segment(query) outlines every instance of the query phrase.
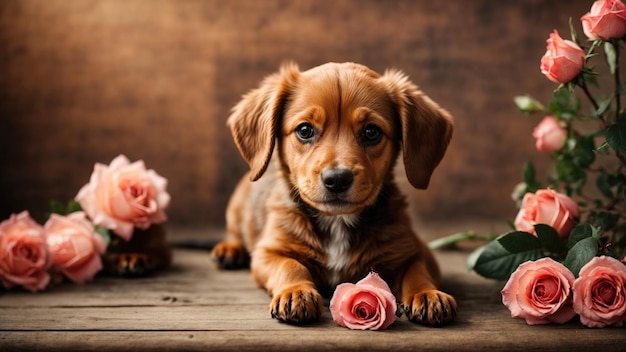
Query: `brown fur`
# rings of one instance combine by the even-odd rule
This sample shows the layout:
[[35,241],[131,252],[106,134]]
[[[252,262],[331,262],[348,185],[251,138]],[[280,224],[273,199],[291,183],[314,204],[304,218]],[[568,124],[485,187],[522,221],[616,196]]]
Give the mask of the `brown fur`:
[[[255,282],[272,296],[270,311],[274,318],[291,323],[301,323],[318,320],[323,308],[322,294],[327,295],[341,282],[355,282],[374,269],[389,283],[394,293],[401,301],[410,320],[431,325],[439,325],[452,321],[457,313],[455,299],[435,288],[440,276],[437,264],[430,250],[413,232],[404,197],[394,182],[393,171],[398,155],[402,153],[408,180],[417,188],[426,188],[434,169],[442,159],[452,134],[452,120],[449,114],[426,96],[400,72],[392,70],[380,75],[364,66],[351,63],[330,63],[302,72],[293,64],[284,65],[279,72],[265,79],[259,88],[248,93],[234,109],[228,121],[238,148],[251,169],[235,190],[227,211],[227,239],[214,248],[212,256],[221,268],[245,267],[249,262]],[[326,170],[349,170],[352,178],[348,189],[333,193],[326,183]],[[295,133],[303,123],[308,123],[315,131],[313,138],[304,141]],[[373,128],[381,133],[373,143],[363,136]]]

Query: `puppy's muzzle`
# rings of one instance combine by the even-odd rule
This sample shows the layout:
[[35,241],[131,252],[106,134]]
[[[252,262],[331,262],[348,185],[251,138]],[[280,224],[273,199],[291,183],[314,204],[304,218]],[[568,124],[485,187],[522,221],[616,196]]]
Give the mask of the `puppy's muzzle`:
[[351,170],[346,169],[342,168],[332,168],[324,170],[321,174],[321,180],[326,190],[334,194],[342,193],[348,190],[352,185],[354,180],[354,176]]

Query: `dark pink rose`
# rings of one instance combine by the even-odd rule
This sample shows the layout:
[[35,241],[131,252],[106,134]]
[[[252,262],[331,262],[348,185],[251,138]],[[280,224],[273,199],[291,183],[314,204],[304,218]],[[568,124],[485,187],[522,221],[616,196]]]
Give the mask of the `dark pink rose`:
[[523,197],[520,209],[514,221],[515,228],[520,231],[524,231],[535,234],[534,224],[545,224],[554,228],[558,233],[561,238],[566,238],[576,223],[575,219],[580,215],[577,203],[567,196],[550,189],[539,190],[535,193],[528,193]]
[[592,6],[589,12],[582,17],[581,20],[584,33],[591,39],[600,40],[618,39],[623,37],[626,33],[626,7],[621,0],[609,0],[605,1],[595,1]]
[[560,123],[552,116],[547,116],[534,128],[532,135],[536,140],[536,150],[547,153],[551,153],[562,148],[566,139],[567,133]]
[[550,80],[557,83],[567,83],[574,79],[583,69],[585,58],[585,53],[577,44],[569,40],[565,40],[561,38],[556,30],[550,35],[547,41],[547,50],[541,60],[540,70]]
[[554,323],[562,324],[572,319],[576,314],[572,308],[570,295],[575,278],[573,274],[563,265],[549,258],[543,258],[536,261],[528,261],[521,264],[511,276],[501,292],[504,305],[509,309],[513,318],[524,318],[529,325]]
[[0,223],[0,278],[5,288],[10,288],[16,286],[20,286],[33,292],[44,289],[50,281],[50,276],[47,271],[50,262],[43,228],[32,219],[26,210],[18,214],[14,214],[8,219]]
[[574,311],[580,315],[581,322],[588,327],[596,328],[609,326],[621,327],[626,319],[626,265],[616,259],[605,256],[595,257],[582,268],[574,284],[574,292],[573,303]]
[[102,268],[101,254],[104,254],[106,249],[105,244],[101,236],[96,233],[93,224],[87,220],[84,212],[75,212],[66,216],[62,216],[57,214],[52,214],[44,226],[48,244],[52,258],[53,266],[60,270],[67,278],[76,283],[81,284],[91,280]]
[[385,281],[380,278],[378,274],[371,272],[365,278],[355,284],[345,283],[338,285],[330,302],[330,311],[334,321],[340,325],[351,329],[370,330],[386,329],[395,321],[397,308],[396,300],[389,287]]
[[170,197],[166,190],[168,181],[153,170],[147,170],[143,161],[130,162],[123,154],[113,160],[110,165],[96,164],[89,183],[82,187],[75,199],[91,219],[94,224],[111,230],[127,241],[131,238],[135,227],[146,230],[150,225],[160,223],[166,220],[165,208],[169,205]]

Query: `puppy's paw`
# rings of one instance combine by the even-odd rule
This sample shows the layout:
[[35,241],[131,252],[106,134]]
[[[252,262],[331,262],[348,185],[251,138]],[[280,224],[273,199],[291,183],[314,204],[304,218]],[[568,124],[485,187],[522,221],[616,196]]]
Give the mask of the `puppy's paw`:
[[415,294],[410,301],[404,301],[405,312],[409,320],[416,323],[424,324],[434,326],[440,326],[449,323],[455,319],[457,312],[457,305],[455,299],[451,296],[443,292],[436,290],[429,290]]
[[322,313],[323,299],[316,289],[306,285],[295,285],[274,295],[270,307],[271,316],[279,321],[292,324],[301,324],[318,321]]
[[156,269],[156,257],[142,253],[113,253],[111,254],[106,254],[103,259],[105,270],[106,273],[117,276],[126,277],[141,277],[149,275]]
[[243,243],[238,241],[221,241],[213,249],[211,253],[211,257],[219,269],[238,269],[247,268],[249,265],[250,257]]

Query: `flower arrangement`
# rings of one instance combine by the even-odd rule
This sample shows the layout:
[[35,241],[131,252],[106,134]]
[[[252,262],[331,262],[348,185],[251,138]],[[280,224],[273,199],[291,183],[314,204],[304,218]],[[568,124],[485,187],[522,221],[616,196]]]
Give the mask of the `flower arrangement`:
[[117,236],[127,241],[131,239],[135,228],[144,230],[155,224],[166,221],[165,211],[171,199],[167,191],[167,180],[152,170],[147,170],[142,160],[131,163],[125,155],[119,155],[108,165],[96,163],[89,182],[81,188],[74,200],[69,203],[67,208],[56,202],[51,203],[52,212],[43,226],[34,221],[27,210],[13,215],[8,219],[0,222],[0,280],[5,289],[19,287],[34,292],[45,289],[51,282],[58,282],[65,278],[79,285],[92,280],[103,267],[101,256],[106,253],[111,236]]
[[[460,233],[432,242],[433,248],[449,245],[461,240],[474,239],[488,240],[487,244],[477,249],[468,257],[468,268],[485,277],[507,281],[502,292],[503,303],[509,308],[513,317],[524,318],[528,324],[565,323],[578,314],[582,323],[589,327],[622,326],[626,316],[626,113],[621,104],[621,96],[626,91],[620,76],[620,45],[626,38],[626,6],[619,0],[594,1],[589,12],[581,17],[582,28],[589,41],[581,42],[570,19],[571,40],[563,39],[556,30],[547,38],[547,50],[540,63],[540,72],[558,85],[551,99],[545,106],[530,96],[517,96],[514,100],[520,112],[544,116],[532,133],[537,150],[550,156],[555,166],[546,184],[537,180],[534,166],[529,161],[523,166],[522,181],[514,189],[512,197],[519,207],[511,232],[495,237],[479,236],[473,232]],[[604,81],[594,65],[603,48],[608,74]],[[577,93],[588,101],[591,110],[586,114]],[[612,82],[610,91],[603,92],[599,83]]]

